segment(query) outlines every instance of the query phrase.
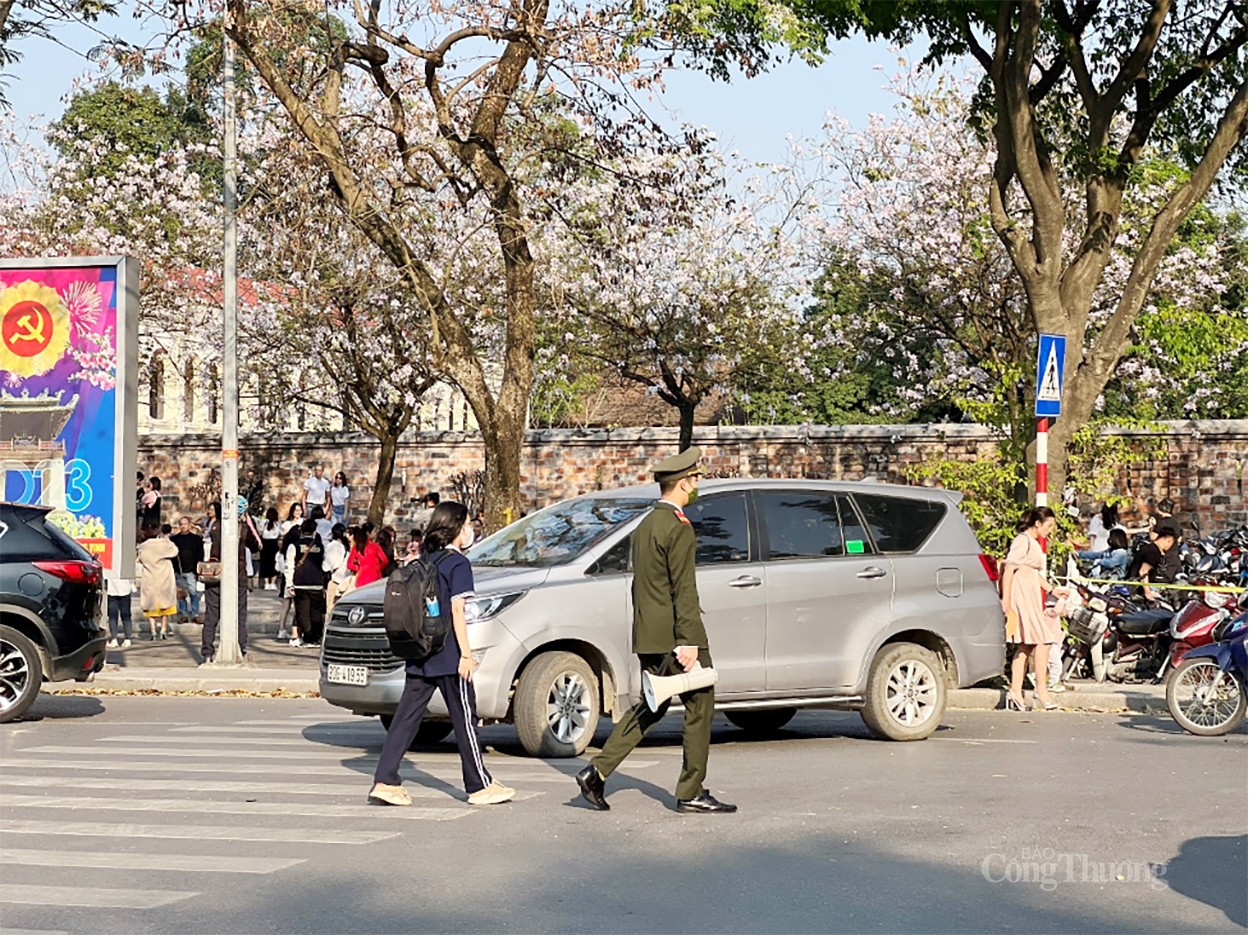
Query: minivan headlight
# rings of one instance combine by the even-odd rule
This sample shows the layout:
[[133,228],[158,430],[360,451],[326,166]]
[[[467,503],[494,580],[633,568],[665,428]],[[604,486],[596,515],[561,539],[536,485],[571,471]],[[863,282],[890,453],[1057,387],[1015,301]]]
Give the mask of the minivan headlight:
[[465,613],[466,623],[480,622],[491,618],[497,615],[520,599],[526,591],[504,593],[476,596],[465,601]]

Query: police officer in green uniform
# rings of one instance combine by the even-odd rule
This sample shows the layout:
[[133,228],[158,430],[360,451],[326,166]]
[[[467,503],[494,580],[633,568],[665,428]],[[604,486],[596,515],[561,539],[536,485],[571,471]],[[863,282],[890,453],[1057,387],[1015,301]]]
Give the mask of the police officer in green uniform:
[[[632,534],[633,586],[633,647],[644,671],[656,675],[672,675],[693,669],[696,663],[711,668],[707,637],[701,618],[695,573],[696,533],[682,510],[698,495],[700,448],[691,448],[652,467],[662,498]],[[678,813],[736,812],[736,806],[718,801],[704,788],[714,704],[712,686],[680,695],[685,710],[682,768],[676,791]],[[667,711],[667,701],[654,713],[643,700],[619,722],[598,756],[576,778],[584,798],[599,810],[609,810],[604,794],[605,781]]]

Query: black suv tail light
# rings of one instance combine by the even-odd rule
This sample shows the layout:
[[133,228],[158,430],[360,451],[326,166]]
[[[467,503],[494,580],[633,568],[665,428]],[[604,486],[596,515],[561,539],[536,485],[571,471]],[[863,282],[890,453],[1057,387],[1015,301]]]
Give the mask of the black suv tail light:
[[981,564],[991,583],[997,583],[999,579],[999,573],[998,562],[994,557],[988,554],[982,553],[979,557]]
[[38,569],[66,581],[79,584],[96,585],[100,584],[101,566],[97,563],[78,560],[38,560],[31,563]]

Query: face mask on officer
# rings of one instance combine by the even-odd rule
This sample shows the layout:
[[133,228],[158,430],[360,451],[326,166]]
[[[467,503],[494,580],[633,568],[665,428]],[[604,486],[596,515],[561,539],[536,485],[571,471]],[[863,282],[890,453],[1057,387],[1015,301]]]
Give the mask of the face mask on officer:
[[687,488],[687,504],[690,505],[694,504],[697,500],[699,495],[698,482],[700,475],[690,475],[689,480],[694,484],[693,488]]

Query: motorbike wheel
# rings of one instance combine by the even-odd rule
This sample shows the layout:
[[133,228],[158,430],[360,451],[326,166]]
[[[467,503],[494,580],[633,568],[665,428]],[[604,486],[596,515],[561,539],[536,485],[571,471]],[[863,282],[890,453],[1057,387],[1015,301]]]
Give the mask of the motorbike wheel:
[[1247,714],[1247,697],[1232,673],[1221,669],[1214,659],[1207,657],[1185,660],[1171,672],[1167,682],[1166,697],[1169,710],[1176,722],[1188,732],[1201,736],[1218,736],[1228,733],[1238,727]]
[[1090,653],[1092,674],[1095,682],[1102,683],[1106,681],[1107,676],[1110,665],[1110,659],[1104,651],[1101,641],[1090,645]]

